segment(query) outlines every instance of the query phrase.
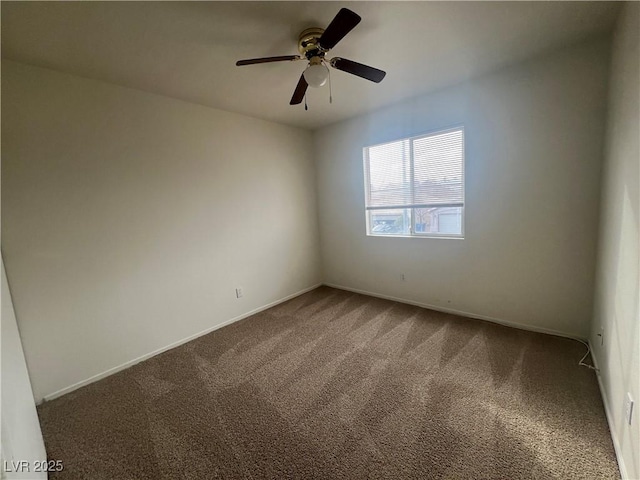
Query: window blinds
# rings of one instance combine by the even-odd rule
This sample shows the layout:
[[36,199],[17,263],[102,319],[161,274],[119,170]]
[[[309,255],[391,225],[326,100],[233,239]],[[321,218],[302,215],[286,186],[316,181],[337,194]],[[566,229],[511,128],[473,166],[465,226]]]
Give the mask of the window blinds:
[[365,169],[367,177],[366,209],[371,210],[378,209],[439,207],[443,206],[462,207],[464,200],[464,133],[462,127],[365,148]]

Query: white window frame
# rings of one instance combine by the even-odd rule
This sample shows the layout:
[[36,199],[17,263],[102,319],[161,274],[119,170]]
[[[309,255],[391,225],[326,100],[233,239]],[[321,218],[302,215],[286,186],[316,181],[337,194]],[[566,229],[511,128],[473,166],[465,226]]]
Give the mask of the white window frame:
[[[427,238],[450,239],[465,239],[465,194],[466,186],[465,175],[466,153],[465,130],[464,125],[456,125],[449,127],[433,130],[417,135],[388,141],[363,147],[363,165],[365,189],[365,201],[364,210],[366,222],[366,235],[374,237],[399,238]],[[377,207],[367,207],[367,200],[370,196],[369,148],[404,141],[409,141],[409,159],[411,183],[409,188],[413,189],[414,168],[413,143],[420,139],[447,133],[453,131],[462,131],[462,201],[450,204],[419,204]],[[461,207],[461,234],[426,232],[415,232],[415,208],[432,208],[435,207]],[[377,210],[393,210],[410,210],[410,222],[409,233],[391,234],[372,233],[372,228],[370,222],[370,212]]]

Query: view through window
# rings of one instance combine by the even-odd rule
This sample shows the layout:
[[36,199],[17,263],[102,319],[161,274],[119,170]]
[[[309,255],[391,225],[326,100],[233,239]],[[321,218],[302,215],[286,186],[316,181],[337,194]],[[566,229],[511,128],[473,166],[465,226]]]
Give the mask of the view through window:
[[462,127],[449,129],[364,148],[364,167],[365,173],[367,228],[369,235],[462,237],[464,221],[464,131]]

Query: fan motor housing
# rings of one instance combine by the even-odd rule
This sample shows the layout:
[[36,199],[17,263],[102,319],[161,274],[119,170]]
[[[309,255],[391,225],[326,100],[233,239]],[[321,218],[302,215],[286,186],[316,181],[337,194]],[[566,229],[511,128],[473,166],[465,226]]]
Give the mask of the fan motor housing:
[[298,43],[298,48],[301,54],[308,58],[325,54],[319,47],[318,41],[324,32],[324,29],[316,27],[305,29],[299,36]]

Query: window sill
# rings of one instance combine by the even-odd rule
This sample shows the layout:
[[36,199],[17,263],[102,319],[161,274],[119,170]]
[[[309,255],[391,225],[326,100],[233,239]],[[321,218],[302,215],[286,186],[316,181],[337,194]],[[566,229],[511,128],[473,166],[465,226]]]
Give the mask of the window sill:
[[383,235],[367,233],[366,235],[367,237],[382,238],[396,238],[419,239],[437,239],[460,240],[464,240],[465,237],[462,235]]

